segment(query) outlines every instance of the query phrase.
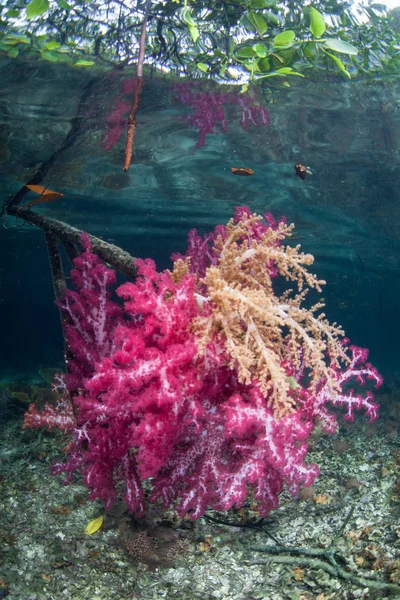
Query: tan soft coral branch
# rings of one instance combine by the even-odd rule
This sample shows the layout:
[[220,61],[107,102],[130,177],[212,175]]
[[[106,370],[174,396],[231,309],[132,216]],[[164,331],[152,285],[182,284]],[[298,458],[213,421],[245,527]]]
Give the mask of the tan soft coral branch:
[[[308,309],[301,306],[306,293],[305,287],[320,291],[324,281],[318,279],[305,268],[313,263],[314,259],[312,255],[300,252],[300,246],[292,247],[282,245],[283,238],[291,236],[293,225],[279,224],[277,229],[270,228],[258,239],[252,239],[253,227],[261,217],[244,215],[238,223],[228,222],[226,239],[219,238],[215,246],[219,260],[217,264],[208,268],[201,283],[207,290],[207,303],[209,307],[204,316],[197,319],[194,325],[199,337],[199,348],[203,349],[211,337],[216,334],[224,340],[231,367],[237,368],[240,381],[247,384],[256,379],[268,402],[277,416],[283,416],[292,410],[295,402],[290,395],[291,383],[283,364],[290,363],[298,369],[301,360],[309,371],[312,389],[322,378],[335,393],[335,384],[331,367],[347,360],[339,340],[344,333],[338,326],[327,321],[324,314],[316,316],[315,312],[324,305],[320,303]],[[275,295],[272,284],[271,267],[287,280],[295,282],[299,292],[288,291],[280,298]],[[326,351],[329,355],[329,365],[326,357]]]
[[[303,265],[310,266],[314,261],[314,257],[310,254],[300,253],[300,244],[294,247],[286,246],[282,253],[282,246],[278,244],[285,239],[291,237],[294,226],[279,222],[277,229],[269,228],[261,240],[250,239],[252,227],[263,218],[255,214],[248,218],[245,214],[237,225],[232,219],[227,225],[227,238],[223,241],[221,237],[216,241],[215,249],[220,258],[220,268],[234,269],[238,275],[238,268],[247,263],[253,270],[254,264],[266,263],[271,260],[279,271],[280,275],[291,281],[295,281],[300,292],[306,283],[307,287],[315,288],[318,292],[322,290],[321,286],[325,284],[325,280],[318,280],[316,276],[310,273]],[[271,286],[271,278],[267,269],[258,269],[261,277],[258,282],[260,287]],[[241,241],[247,236],[248,240]]]

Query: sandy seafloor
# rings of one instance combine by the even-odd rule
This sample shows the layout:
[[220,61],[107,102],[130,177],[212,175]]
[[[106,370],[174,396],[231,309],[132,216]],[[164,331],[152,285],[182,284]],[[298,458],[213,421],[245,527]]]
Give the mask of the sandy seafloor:
[[[395,392],[396,387],[388,394],[377,394],[377,400],[385,405],[380,418],[374,425],[366,426],[362,418],[355,425],[340,421],[340,432],[334,437],[315,434],[311,442],[309,460],[319,465],[321,473],[314,486],[295,499],[285,492],[281,493],[280,506],[264,523],[265,532],[245,527],[229,527],[202,518],[195,522],[179,519],[174,512],[153,508],[145,519],[137,523],[128,516],[121,502],[106,514],[101,503],[88,501],[88,491],[78,478],[74,483],[64,487],[61,477],[53,477],[50,472],[52,462],[61,456],[65,441],[56,432],[21,431],[22,416],[9,419],[0,426],[0,598],[11,600],[150,600],[154,599],[203,600],[333,600],[400,598],[400,450],[399,439],[400,395]],[[269,545],[276,546],[276,540],[281,546],[326,549],[334,542],[336,562],[347,574],[393,584],[393,589],[381,589],[342,579],[324,570],[316,562],[312,567],[304,562],[304,556],[292,556],[290,564],[283,558],[289,553],[279,554],[278,564],[272,554],[260,552]],[[224,514],[208,513],[212,517],[231,520],[241,524],[252,522],[256,517],[250,507]],[[92,535],[84,534],[87,523],[104,514],[103,526]]]

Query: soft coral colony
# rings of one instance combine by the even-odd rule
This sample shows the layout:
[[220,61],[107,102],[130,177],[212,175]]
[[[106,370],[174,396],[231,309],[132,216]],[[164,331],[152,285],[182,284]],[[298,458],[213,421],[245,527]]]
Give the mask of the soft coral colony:
[[[66,376],[58,376],[59,404],[46,406],[40,411],[32,404],[25,416],[24,427],[57,427],[70,436],[66,461],[53,466],[54,473],[65,473],[67,482],[80,470],[93,498],[101,499],[108,507],[115,501],[121,481],[129,509],[139,517],[145,511],[144,481],[151,481],[150,502],[161,501],[164,507],[174,506],[179,514],[198,519],[208,507],[219,511],[242,506],[249,494],[262,517],[278,506],[278,496],[284,485],[293,494],[312,483],[319,473],[317,465],[306,462],[309,435],[317,424],[331,434],[338,428],[334,406],[344,409],[344,417],[352,422],[356,410],[363,410],[370,423],[377,418],[377,405],[370,390],[361,395],[351,388],[351,383],[381,385],[381,376],[367,361],[368,351],[349,344],[340,327],[327,321],[319,303],[306,309],[303,302],[309,289],[319,291],[324,283],[309,271],[313,256],[285,243],[294,227],[269,215],[258,216],[241,206],[226,226],[219,226],[210,234],[202,237],[192,230],[186,256],[174,255],[173,271],[157,272],[153,260],[137,260],[138,278],[116,288],[116,275],[93,253],[88,236],[82,236],[83,252],[75,261],[72,277],[75,289],[68,291],[59,306],[64,319],[68,361]],[[281,295],[276,292],[281,279],[287,282]]]

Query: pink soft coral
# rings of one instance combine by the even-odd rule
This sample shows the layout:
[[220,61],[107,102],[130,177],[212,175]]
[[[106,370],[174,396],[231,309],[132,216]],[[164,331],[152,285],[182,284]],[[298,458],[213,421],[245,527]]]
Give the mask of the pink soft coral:
[[[226,133],[228,127],[225,109],[227,105],[237,105],[240,109],[240,117],[239,122],[242,129],[246,131],[250,123],[256,127],[269,125],[270,121],[268,112],[260,103],[254,91],[241,94],[239,90],[224,92],[203,91],[197,83],[190,83],[185,82],[173,84],[172,89],[174,94],[178,101],[191,107],[192,113],[183,118],[187,123],[198,129],[199,136],[196,147],[200,148],[205,142],[206,134],[216,133],[217,125]],[[105,150],[110,150],[116,145],[127,126],[127,115],[131,106],[131,100],[126,99],[128,95],[132,98],[137,86],[137,78],[129,78],[121,81],[121,91],[113,101],[113,110],[105,117],[106,132],[101,144]]]
[[235,90],[227,92],[216,92],[203,90],[200,83],[188,83],[183,82],[174,84],[173,88],[178,101],[191,107],[193,112],[185,118],[186,122],[198,129],[199,135],[196,147],[199,148],[205,144],[205,138],[207,134],[216,133],[216,127],[219,126],[223,132],[227,132],[227,118],[225,112],[225,108],[227,104],[239,105],[241,112],[239,121],[243,130],[246,131],[250,123],[257,127],[269,125],[270,121],[268,112],[259,102],[256,96],[252,93],[247,92],[241,95],[240,90]]
[[[255,380],[248,385],[239,383],[237,369],[230,368],[225,346],[219,336],[211,337],[200,354],[192,325],[201,310],[197,304],[199,280],[209,265],[219,260],[212,247],[219,235],[223,240],[227,230],[221,226],[212,234],[201,238],[193,230],[188,254],[193,269],[178,280],[168,271],[158,273],[152,260],[137,260],[138,278],[124,284],[113,293],[117,276],[93,253],[88,236],[82,237],[84,251],[75,261],[72,276],[75,290],[69,290],[59,305],[64,320],[68,361],[68,376],[57,377],[60,399],[57,405],[46,405],[41,412],[32,404],[25,416],[25,427],[54,426],[71,435],[66,462],[54,464],[53,473],[67,473],[66,483],[80,470],[93,498],[101,499],[109,507],[117,497],[117,483],[123,482],[126,502],[132,512],[142,516],[145,509],[143,482],[151,478],[152,491],[149,502],[161,501],[165,507],[175,506],[180,514],[188,513],[195,520],[209,507],[222,510],[242,506],[250,489],[261,516],[278,506],[278,496],[284,485],[294,494],[303,486],[310,486],[318,474],[318,466],[306,462],[309,435],[318,421],[330,434],[336,430],[336,416],[327,407],[332,403],[346,409],[345,419],[353,420],[355,410],[363,409],[371,422],[377,417],[377,407],[369,391],[364,397],[348,388],[351,380],[363,385],[369,378],[378,387],[382,381],[376,370],[367,362],[367,352],[343,341],[351,357],[346,369],[332,367],[340,392],[333,398],[324,379],[311,392],[301,358],[296,365],[283,365],[293,384],[291,391],[297,407],[288,415],[277,419]],[[270,215],[266,215],[267,224],[258,223],[249,234],[256,241],[270,228],[279,227]],[[248,208],[242,207],[236,211],[236,221],[248,215]],[[266,264],[272,277],[278,274],[273,264]]]

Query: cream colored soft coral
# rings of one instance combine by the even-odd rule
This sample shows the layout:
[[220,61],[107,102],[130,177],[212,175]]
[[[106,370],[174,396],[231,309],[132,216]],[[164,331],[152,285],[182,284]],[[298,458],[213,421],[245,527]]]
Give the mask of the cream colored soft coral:
[[[316,314],[323,305],[319,303],[309,308],[302,307],[308,288],[315,288],[319,293],[324,282],[306,270],[314,261],[313,255],[301,253],[299,245],[294,247],[286,246],[281,243],[285,238],[290,237],[294,226],[280,223],[276,229],[270,228],[256,240],[253,234],[254,225],[263,217],[244,214],[239,222],[228,221],[226,238],[219,237],[215,245],[215,251],[219,257],[218,264],[209,267],[200,283],[207,291],[206,298],[199,295],[202,305],[205,301],[209,307],[202,316],[196,319],[194,326],[198,335],[200,351],[203,351],[208,341],[216,334],[220,335],[225,344],[231,367],[237,369],[240,381],[247,384],[256,379],[277,417],[290,413],[296,401],[288,394],[293,384],[284,367],[285,363],[299,369],[303,366],[308,370],[312,390],[320,380],[326,380],[334,394],[336,386],[331,368],[347,359],[338,338],[344,334],[340,327],[327,321],[324,314]],[[271,273],[274,268],[279,275],[296,285],[297,290],[289,290],[280,296],[275,295]]]

